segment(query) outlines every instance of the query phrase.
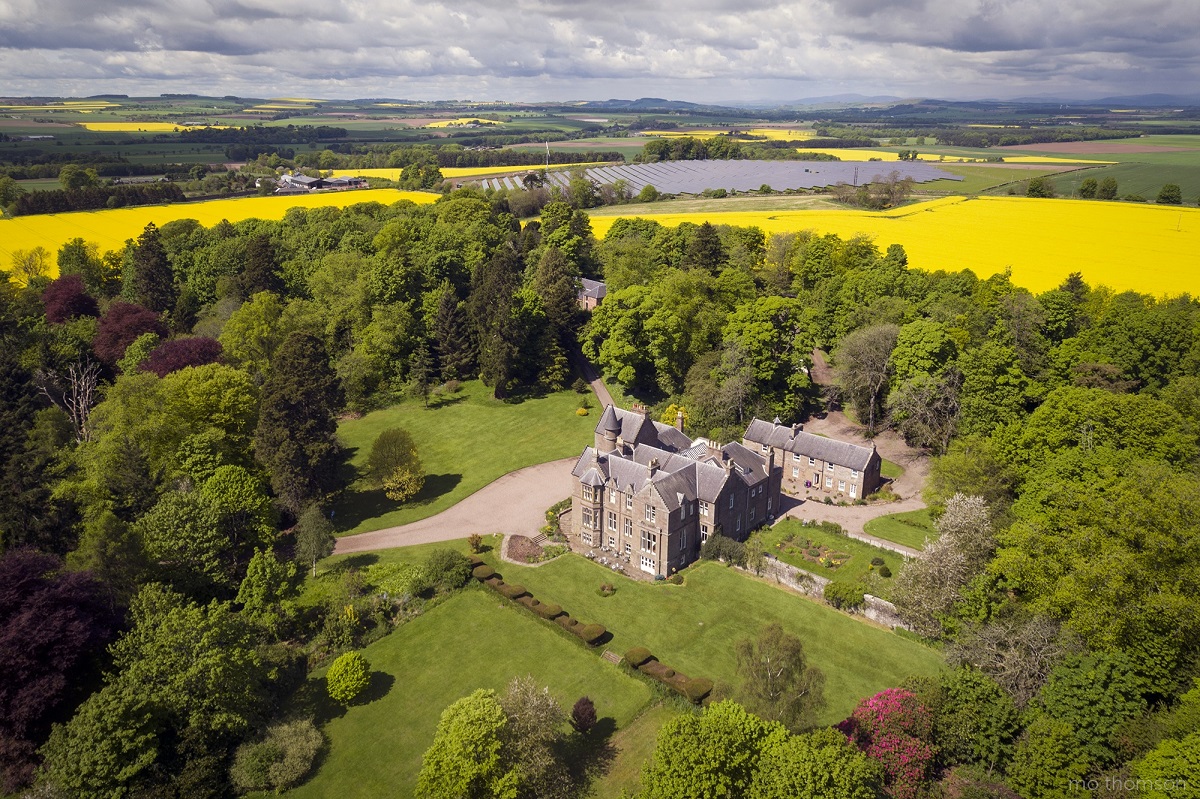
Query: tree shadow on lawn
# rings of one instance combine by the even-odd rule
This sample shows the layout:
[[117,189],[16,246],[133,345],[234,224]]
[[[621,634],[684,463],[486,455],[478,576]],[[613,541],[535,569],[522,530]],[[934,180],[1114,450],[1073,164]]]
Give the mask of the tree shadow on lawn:
[[607,773],[619,752],[611,740],[616,730],[615,718],[603,717],[598,719],[594,727],[585,735],[572,735],[562,742],[560,753],[574,785],[585,786]]
[[380,671],[371,671],[368,686],[347,706],[331,698],[328,694],[328,684],[325,677],[306,680],[297,691],[292,700],[292,714],[301,717],[311,717],[316,725],[320,727],[335,719],[341,718],[347,713],[348,707],[362,706],[383,698],[390,692],[396,683],[396,679],[393,675]]
[[368,520],[377,518],[402,507],[414,507],[427,504],[452,491],[462,480],[462,474],[427,475],[424,485],[418,495],[404,504],[387,498],[382,488],[349,489],[337,504],[333,520],[339,531],[346,531],[354,528]]

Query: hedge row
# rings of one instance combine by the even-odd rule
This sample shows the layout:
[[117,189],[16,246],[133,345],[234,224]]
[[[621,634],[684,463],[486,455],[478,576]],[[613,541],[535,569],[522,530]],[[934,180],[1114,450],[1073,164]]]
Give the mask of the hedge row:
[[625,660],[633,668],[656,679],[687,698],[691,702],[699,704],[710,694],[714,686],[711,680],[704,678],[691,678],[676,671],[659,661],[645,647],[634,647],[624,654]]
[[590,646],[596,646],[608,631],[601,624],[584,624],[573,618],[558,605],[551,603],[543,603],[528,593],[524,586],[517,584],[508,584],[490,567],[475,559],[473,563],[472,575],[481,582],[489,586],[507,598],[516,602],[531,610],[544,619],[554,621],[567,630],[573,633]]

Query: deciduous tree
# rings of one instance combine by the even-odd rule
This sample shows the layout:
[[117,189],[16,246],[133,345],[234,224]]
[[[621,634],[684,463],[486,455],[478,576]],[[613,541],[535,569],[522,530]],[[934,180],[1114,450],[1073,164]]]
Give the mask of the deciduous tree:
[[808,663],[801,640],[785,632],[777,622],[762,628],[756,640],[740,639],[735,646],[738,674],[741,680],[737,693],[738,698],[748,710],[765,719],[780,722],[793,731],[800,731],[815,724],[815,716],[824,706],[824,673],[818,668]]

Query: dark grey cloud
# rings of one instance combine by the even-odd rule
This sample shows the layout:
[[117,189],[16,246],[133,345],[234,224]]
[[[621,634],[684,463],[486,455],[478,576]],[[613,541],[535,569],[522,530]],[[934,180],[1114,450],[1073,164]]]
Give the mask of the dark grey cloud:
[[1172,91],[1200,85],[1200,19],[1193,0],[891,0],[694,0],[686,4],[661,0],[609,0],[603,3],[569,0],[357,0],[0,0],[0,94],[152,93],[187,90],[256,95],[379,96],[538,99],[655,95],[707,101],[786,99],[847,91],[940,96],[998,96],[1037,93]]

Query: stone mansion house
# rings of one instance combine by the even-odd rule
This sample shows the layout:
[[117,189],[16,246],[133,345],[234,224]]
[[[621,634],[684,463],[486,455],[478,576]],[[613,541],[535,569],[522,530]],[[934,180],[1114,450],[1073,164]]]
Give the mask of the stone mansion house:
[[779,512],[783,488],[798,494],[801,486],[829,495],[864,496],[878,486],[880,458],[873,450],[804,433],[796,428],[753,419],[742,442],[717,445],[700,438],[694,441],[682,432],[682,418],[673,426],[652,420],[647,410],[639,406],[627,411],[607,406],[595,429],[594,445],[586,447],[571,473],[578,480],[572,502],[572,522],[584,545],[608,551],[644,572],[665,577],[697,560],[702,542],[716,532],[743,542],[752,530],[770,521]]

